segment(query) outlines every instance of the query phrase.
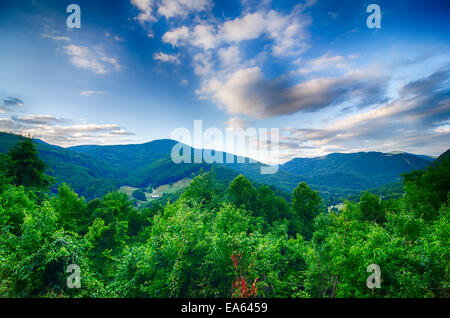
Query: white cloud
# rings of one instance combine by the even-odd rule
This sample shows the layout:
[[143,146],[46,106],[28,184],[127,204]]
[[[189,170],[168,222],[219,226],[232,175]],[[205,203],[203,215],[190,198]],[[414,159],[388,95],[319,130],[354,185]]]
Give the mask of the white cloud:
[[64,119],[60,119],[55,117],[51,115],[35,114],[28,114],[30,115],[18,116],[13,116],[12,118],[15,122],[23,124],[34,125],[42,125],[54,123],[60,123],[65,121]]
[[112,36],[111,33],[107,32],[105,32],[105,37],[110,38],[111,38],[116,41],[119,42],[123,42],[126,40],[122,37],[117,35]]
[[58,41],[70,41],[70,38],[66,36],[59,36],[48,33],[43,33],[42,32],[41,37],[46,38],[53,39],[51,40]]
[[88,97],[95,94],[101,94],[105,93],[102,91],[88,90],[83,90],[85,91],[80,91],[79,95],[80,94],[82,96]]
[[116,36],[113,37],[114,40],[119,42],[123,42],[126,40],[124,38],[116,35]]
[[385,78],[380,74],[371,70],[349,72],[341,77],[337,78],[329,77],[317,78],[295,85],[276,80],[266,78],[258,66],[247,68],[243,68],[234,72],[224,80],[213,79],[204,81],[201,89],[197,92],[202,98],[210,97],[231,114],[239,114],[251,116],[255,118],[264,118],[290,114],[302,111],[315,111],[345,101],[356,106],[363,102],[369,105],[378,102],[378,98],[385,96],[381,93]]
[[0,116],[0,129],[1,131],[12,132],[14,131],[14,121],[10,118],[1,118]]
[[[316,72],[320,71],[329,70],[332,68],[344,69],[348,67],[347,60],[344,56],[336,55],[332,56],[329,52],[315,59],[309,60],[304,68],[301,68],[298,72],[301,74],[307,74],[312,72]],[[349,55],[347,59],[352,59],[356,58],[356,55]]]
[[221,64],[224,66],[235,65],[240,63],[241,62],[241,58],[239,49],[235,46],[231,46],[226,48],[222,48],[218,50],[218,55],[220,59]]
[[225,123],[227,127],[228,128],[234,130],[242,129],[246,129],[252,122],[248,120],[237,117],[232,117]]
[[36,138],[42,139],[52,144],[63,146],[70,146],[82,144],[116,144],[126,140],[124,138],[134,135],[134,133],[128,131],[122,127],[116,124],[68,124],[72,121],[65,119],[57,118],[51,115],[31,114],[29,115],[7,118],[0,118],[0,130],[19,134],[30,135]]
[[[74,45],[73,43],[69,45],[62,47],[70,57],[70,61],[74,66],[92,71],[98,74],[105,74],[109,72],[107,65],[109,64],[113,66],[116,70],[120,70],[121,68],[116,58],[108,57],[101,54],[92,52],[88,47]],[[103,63],[106,62],[107,64]]]
[[115,70],[121,70],[122,67],[118,62],[116,58],[109,57],[103,56],[99,58],[101,59],[101,60],[110,64],[113,66]]
[[167,31],[162,38],[162,42],[170,44],[175,47],[189,45],[205,49],[209,49],[213,48],[217,45],[217,41],[215,31],[211,25],[203,24],[198,24],[190,31],[188,27],[184,26]]
[[180,64],[179,56],[177,55],[171,54],[167,54],[162,52],[161,52],[154,53],[153,58],[153,59],[165,62],[177,64]]
[[[310,110],[335,101],[330,96],[329,100],[322,96],[318,97],[317,101],[310,95],[296,96],[295,92],[301,91],[302,87],[294,88],[278,79],[274,80],[266,78],[262,71],[264,62],[268,54],[279,57],[298,59],[299,55],[309,48],[309,34],[306,30],[312,20],[302,11],[315,1],[310,1],[305,5],[297,5],[289,14],[261,8],[254,12],[245,10],[239,17],[219,23],[215,18],[207,22],[196,19],[194,25],[186,25],[173,28],[163,34],[162,41],[175,47],[185,47],[192,58],[192,64],[195,74],[201,77],[202,86],[195,91],[200,99],[210,98],[231,114],[238,114],[251,116],[257,118],[263,118],[285,113],[292,113],[303,109]],[[240,51],[244,46],[242,42],[256,39],[270,40],[270,43],[254,56],[248,56],[248,52]],[[303,102],[297,100],[303,97],[310,98]],[[321,97],[324,103],[318,102]],[[326,87],[329,91],[333,89]]]
[[215,101],[226,108],[227,111],[231,114],[241,114],[254,116],[262,113],[265,106],[264,96],[260,95],[253,88],[262,82],[262,75],[261,70],[257,67],[239,70],[234,73],[224,82],[214,79],[206,83],[199,92],[201,96],[212,96]]
[[153,6],[154,4],[152,0],[131,0],[131,4],[135,6],[140,12],[136,18],[141,24],[145,23],[146,22],[155,22],[157,19],[154,17],[153,12]]
[[196,75],[205,76],[209,75],[212,71],[213,65],[211,53],[198,53],[193,56],[193,62],[194,72]]
[[255,12],[257,13],[248,14],[242,17],[235,18],[234,20],[227,21],[221,26],[220,31],[220,36],[224,41],[229,42],[239,42],[244,40],[248,40],[255,39],[261,36],[265,29],[266,22],[261,12]]
[[153,38],[153,33],[150,28],[150,24],[158,21],[157,15],[165,17],[167,19],[177,17],[184,17],[191,13],[204,11],[212,6],[212,2],[209,0],[131,0],[131,4],[139,10],[139,14],[135,18],[141,25],[147,29],[149,37]]
[[214,35],[213,36],[214,31],[211,25],[202,24],[194,27],[193,31],[190,36],[192,45],[206,49],[210,49],[215,47],[216,43],[216,39]]
[[303,152],[308,148],[309,155],[319,155],[340,151],[349,152],[373,150],[386,152],[395,149],[411,152],[437,154],[447,149],[450,132],[448,128],[450,109],[450,100],[447,93],[441,88],[448,86],[449,71],[439,71],[426,78],[417,80],[401,87],[399,91],[399,97],[376,108],[336,119],[322,128],[308,128],[290,129],[287,136],[283,137],[282,144],[291,150],[291,157]]
[[213,4],[208,0],[162,0],[158,8],[158,14],[167,18],[170,18],[178,16],[185,16],[192,12],[204,11]]
[[294,9],[288,16],[272,10],[268,12],[265,17],[265,21],[266,31],[269,37],[274,41],[274,45],[272,47],[272,52],[276,55],[280,56],[289,55],[298,55],[306,51],[309,47],[307,41],[309,38],[309,33],[305,30],[311,23],[311,19],[309,16],[300,14],[298,9]]
[[199,24],[190,28],[184,26],[167,31],[162,37],[162,41],[173,46],[182,46],[187,45],[199,47],[205,49],[217,48],[224,43],[231,43],[236,44],[246,40],[250,40],[257,39],[264,35],[273,41],[272,50],[273,54],[278,55],[297,55],[305,51],[309,46],[307,42],[309,36],[305,28],[310,24],[311,20],[308,16],[299,14],[296,8],[292,13],[287,15],[282,14],[273,10],[250,13],[225,22],[216,26],[209,24]]
[[184,26],[177,28],[170,31],[168,31],[163,35],[162,40],[164,43],[168,43],[172,45],[173,46],[179,46],[182,42],[183,41],[189,38],[189,31],[188,27]]

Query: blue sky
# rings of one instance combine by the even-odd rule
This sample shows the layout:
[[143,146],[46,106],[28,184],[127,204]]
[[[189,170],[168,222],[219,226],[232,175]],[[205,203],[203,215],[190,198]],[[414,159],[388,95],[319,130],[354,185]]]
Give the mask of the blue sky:
[[[417,153],[436,155],[448,149],[450,132],[450,26],[448,1],[327,1],[175,0],[87,1],[25,1],[1,1],[0,9],[0,131],[28,133],[51,143],[61,145],[139,143],[161,138],[170,138],[174,128],[183,127],[192,130],[195,119],[203,119],[203,127],[232,128],[280,128],[281,161],[297,156],[318,156],[333,152],[384,151],[400,150]],[[368,29],[366,7],[371,3],[379,4],[382,15],[380,29]],[[81,29],[68,29],[66,8],[72,2],[81,7]]]

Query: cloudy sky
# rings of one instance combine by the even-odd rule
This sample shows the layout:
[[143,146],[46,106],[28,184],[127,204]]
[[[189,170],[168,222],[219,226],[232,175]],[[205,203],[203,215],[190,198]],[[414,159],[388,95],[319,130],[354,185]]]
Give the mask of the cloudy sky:
[[[204,0],[42,1],[41,0],[0,1],[0,131],[27,133],[57,145],[140,143],[170,137],[175,128],[182,127],[193,130],[195,119],[203,120],[203,128],[216,127],[225,132],[226,128],[280,128],[281,162],[296,156],[318,156],[333,152],[384,151],[399,150],[436,156],[449,148],[450,132],[450,6],[448,1],[420,1],[296,0],[272,1],[232,0],[222,1]],[[71,2],[81,6],[81,29],[68,29],[66,8]],[[371,3],[378,3],[382,16],[380,29],[368,29],[366,8]]]

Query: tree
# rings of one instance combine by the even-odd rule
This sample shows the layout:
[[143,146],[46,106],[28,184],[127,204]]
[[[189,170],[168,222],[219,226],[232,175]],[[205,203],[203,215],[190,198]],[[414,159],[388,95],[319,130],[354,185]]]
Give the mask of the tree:
[[144,192],[140,189],[133,191],[132,196],[135,199],[141,201],[147,201],[147,199]]
[[86,233],[87,229],[91,220],[91,214],[88,209],[84,198],[79,198],[77,194],[66,184],[64,184],[59,187],[58,191],[58,195],[55,200],[55,206],[59,216],[59,221],[65,230],[74,232],[79,233]]
[[362,215],[365,220],[370,221],[376,222],[380,224],[384,223],[385,219],[385,212],[382,203],[381,199],[378,195],[372,194],[366,191],[363,194],[360,199],[359,205]]
[[194,178],[183,194],[183,198],[188,198],[197,202],[210,203],[216,197],[219,190],[218,183],[215,177],[215,172],[213,171],[206,172],[200,171],[200,174]]
[[436,161],[429,165],[426,170],[417,170],[403,175],[404,188],[406,193],[405,195],[404,202],[405,208],[413,212],[417,217],[421,217],[427,220],[433,220],[437,218],[439,209],[447,200],[450,187],[450,156],[446,153],[438,158]]
[[251,183],[246,177],[241,174],[235,178],[231,183],[228,190],[231,200],[234,204],[238,207],[242,206],[249,210],[253,211],[254,206],[256,197],[256,192]]
[[25,138],[13,147],[10,150],[8,154],[10,161],[9,159],[7,170],[8,171],[7,175],[12,178],[12,182],[17,185],[22,185],[26,187],[33,187],[38,189],[47,190],[54,180],[53,178],[45,174],[46,166],[44,162],[38,157],[38,153],[33,140],[29,138]]
[[310,239],[312,237],[313,227],[313,221],[315,217],[319,214],[322,208],[322,200],[318,192],[319,191],[314,191],[304,182],[302,182],[294,189],[292,197],[292,204],[294,211],[300,219],[302,225],[302,229],[301,233],[306,239]]

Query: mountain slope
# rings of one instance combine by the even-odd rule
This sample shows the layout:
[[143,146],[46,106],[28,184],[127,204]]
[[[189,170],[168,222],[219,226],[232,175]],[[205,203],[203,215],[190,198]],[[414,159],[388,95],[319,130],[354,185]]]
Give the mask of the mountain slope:
[[[57,146],[51,145],[39,140],[35,140],[37,148],[39,152],[39,156],[48,166],[48,174],[55,177],[56,183],[52,189],[54,190],[63,182],[70,184],[75,191],[89,199],[101,196],[110,191],[115,189],[128,178],[128,174],[119,167],[110,164],[85,154],[73,151]],[[0,132],[0,153],[6,153],[14,145],[24,137]]]
[[[218,173],[218,177],[227,180],[241,173],[256,183],[271,185],[289,193],[300,182],[305,181],[313,188],[319,190],[323,196],[337,198],[356,193],[360,191],[398,182],[402,173],[426,167],[430,162],[427,158],[402,152],[394,153],[367,152],[351,153],[335,153],[315,158],[296,158],[280,166],[278,173],[265,175],[260,174],[261,163],[249,163],[249,158],[244,158],[245,163],[236,163],[237,157],[233,157],[235,163],[187,163],[175,164],[171,159],[171,151],[176,141],[164,139],[141,144],[106,146],[91,145],[66,148],[51,145],[39,140],[36,140],[41,159],[49,166],[49,174],[55,177],[58,185],[65,182],[71,185],[75,191],[90,199],[101,196],[110,191],[126,185],[138,188],[150,186],[154,187],[175,182],[186,177],[193,177],[202,169],[206,171],[214,168]],[[0,152],[5,152],[22,137],[0,132]],[[192,156],[194,149],[190,148]]]
[[397,181],[402,173],[425,168],[430,162],[429,160],[413,155],[407,153],[389,154],[378,152],[360,152],[358,153],[334,153],[326,156],[314,158],[296,158],[282,165],[279,170],[298,176],[312,184],[324,186],[337,187],[344,187],[350,189],[372,188]]

